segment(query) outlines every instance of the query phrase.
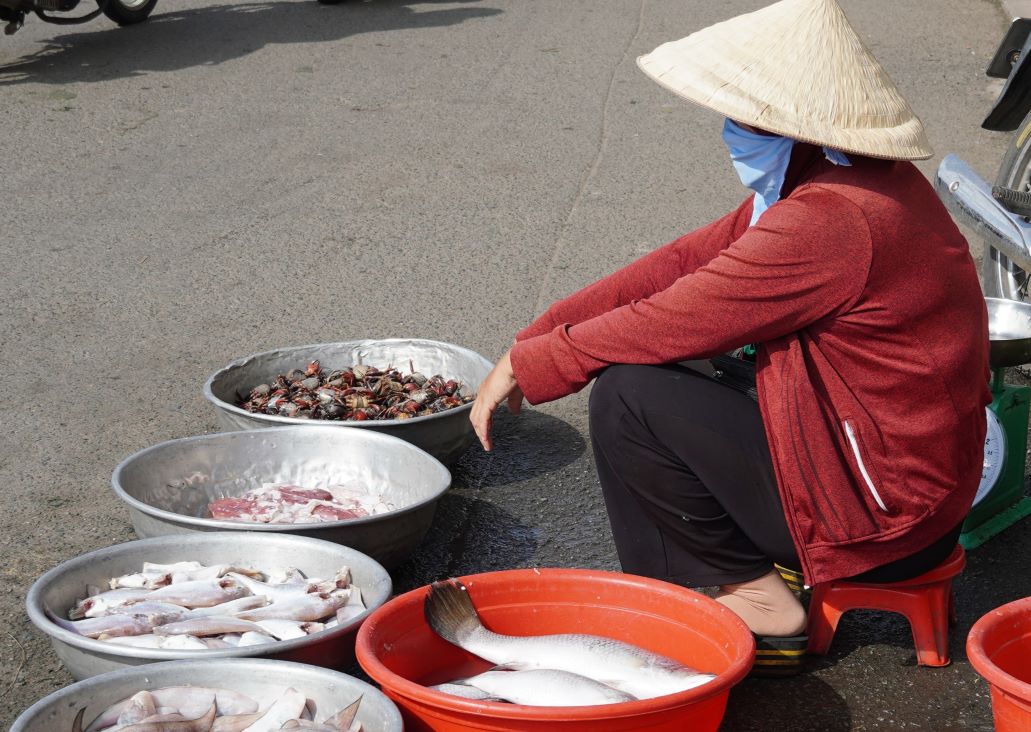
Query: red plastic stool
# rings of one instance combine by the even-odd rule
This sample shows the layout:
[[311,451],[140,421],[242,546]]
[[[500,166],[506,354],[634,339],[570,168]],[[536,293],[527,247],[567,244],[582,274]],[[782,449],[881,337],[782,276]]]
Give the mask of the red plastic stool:
[[955,621],[952,591],[952,581],[965,567],[965,552],[958,544],[951,554],[943,563],[926,573],[910,580],[883,584],[839,580],[815,585],[809,607],[808,624],[808,652],[815,655],[824,655],[829,648],[841,615],[851,609],[868,609],[895,612],[904,615],[910,622],[919,665],[938,667],[949,665],[948,631],[950,622]]

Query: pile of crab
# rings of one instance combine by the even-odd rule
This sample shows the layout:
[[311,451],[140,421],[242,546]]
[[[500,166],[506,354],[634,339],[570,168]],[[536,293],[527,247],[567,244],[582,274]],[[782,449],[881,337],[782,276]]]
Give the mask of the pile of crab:
[[313,419],[343,421],[406,419],[439,413],[473,401],[474,396],[462,395],[463,384],[437,375],[428,378],[411,367],[408,376],[391,367],[380,369],[366,365],[356,365],[340,370],[326,371],[316,359],[304,369],[297,368],[276,376],[272,383],[258,384],[236,405],[250,412]]

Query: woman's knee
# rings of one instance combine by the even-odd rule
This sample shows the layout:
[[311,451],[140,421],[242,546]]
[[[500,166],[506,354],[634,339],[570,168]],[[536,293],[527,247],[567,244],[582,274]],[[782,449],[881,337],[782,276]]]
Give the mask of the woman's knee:
[[592,437],[597,440],[612,436],[622,417],[625,413],[632,410],[632,404],[637,390],[636,385],[650,367],[626,364],[617,364],[608,367],[597,377],[591,391],[589,401],[589,420]]

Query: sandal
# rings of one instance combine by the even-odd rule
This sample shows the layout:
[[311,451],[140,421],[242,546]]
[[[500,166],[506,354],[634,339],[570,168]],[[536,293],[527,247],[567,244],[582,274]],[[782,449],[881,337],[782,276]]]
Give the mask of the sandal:
[[789,588],[796,596],[807,610],[812,592],[811,588],[805,585],[804,581],[804,577],[801,571],[788,568],[775,563],[775,568]]
[[808,635],[800,635],[787,637],[755,635],[756,645],[756,651],[755,660],[749,676],[756,677],[774,677],[793,676],[804,670],[806,659]]

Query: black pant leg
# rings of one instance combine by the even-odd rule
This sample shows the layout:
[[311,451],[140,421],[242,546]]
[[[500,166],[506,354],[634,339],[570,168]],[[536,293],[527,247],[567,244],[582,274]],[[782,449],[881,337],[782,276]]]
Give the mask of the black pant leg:
[[727,584],[752,580],[770,570],[772,561],[797,566],[797,559],[782,509],[758,405],[748,397],[720,383],[678,365],[651,366],[620,365],[608,368],[598,379],[591,394],[591,433],[598,471],[621,564],[625,571],[690,585]]

